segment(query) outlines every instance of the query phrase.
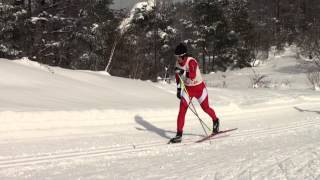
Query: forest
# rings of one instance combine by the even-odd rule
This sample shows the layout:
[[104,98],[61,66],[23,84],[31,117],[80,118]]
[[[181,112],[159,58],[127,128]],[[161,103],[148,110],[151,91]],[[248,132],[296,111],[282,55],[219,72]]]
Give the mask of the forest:
[[[107,71],[114,76],[156,81],[158,77],[165,77],[173,71],[175,62],[174,51],[177,44],[181,42],[186,44],[191,55],[199,60],[202,72],[206,73],[230,70],[252,66],[257,59],[267,59],[271,49],[275,49],[275,53],[281,53],[286,46],[295,45],[301,50],[299,54],[311,59],[320,67],[320,1],[313,0],[204,0],[176,2],[169,0],[157,0],[145,2],[133,9],[111,9],[112,0],[0,0],[0,58],[13,59],[25,57],[43,64],[77,70]],[[126,21],[130,17],[130,21]]]

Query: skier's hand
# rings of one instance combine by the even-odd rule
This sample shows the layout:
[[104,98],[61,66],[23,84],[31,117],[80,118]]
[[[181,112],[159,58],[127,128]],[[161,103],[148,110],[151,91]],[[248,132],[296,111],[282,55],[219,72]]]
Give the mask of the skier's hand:
[[180,99],[181,99],[181,88],[177,88],[177,98]]
[[178,75],[183,76],[183,75],[185,71],[182,69],[176,67],[175,70],[175,71]]

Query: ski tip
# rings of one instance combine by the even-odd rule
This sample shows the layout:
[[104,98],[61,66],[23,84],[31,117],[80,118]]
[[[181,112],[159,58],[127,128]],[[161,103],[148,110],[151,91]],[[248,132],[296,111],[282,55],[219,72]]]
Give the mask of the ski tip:
[[234,128],[230,129],[224,130],[217,132],[219,133],[214,133],[217,134],[224,133],[234,131],[239,129],[237,128]]

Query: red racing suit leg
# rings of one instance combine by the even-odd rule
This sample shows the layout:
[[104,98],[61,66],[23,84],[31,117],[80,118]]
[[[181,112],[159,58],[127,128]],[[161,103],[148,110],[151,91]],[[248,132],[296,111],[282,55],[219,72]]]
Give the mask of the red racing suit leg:
[[183,129],[185,121],[185,117],[189,104],[190,100],[194,97],[197,98],[204,112],[205,112],[211,117],[212,121],[218,119],[214,110],[209,105],[209,100],[207,91],[206,87],[204,83],[201,83],[201,84],[194,86],[186,86],[187,92],[188,90],[188,96],[187,93],[183,92],[181,98],[179,112],[177,120],[177,132],[183,132]]
[[209,105],[208,96],[207,96],[204,101],[200,104],[204,112],[205,112],[210,116],[213,121],[218,119],[214,110]]
[[182,134],[183,130],[183,129],[185,121],[185,117],[188,107],[189,104],[187,102],[182,96],[181,98],[179,110],[179,112],[177,120],[177,132],[181,132]]

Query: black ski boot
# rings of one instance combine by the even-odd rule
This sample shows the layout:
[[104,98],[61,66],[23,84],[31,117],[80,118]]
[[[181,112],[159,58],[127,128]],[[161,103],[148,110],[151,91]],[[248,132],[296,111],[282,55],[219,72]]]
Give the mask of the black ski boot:
[[176,136],[175,137],[170,139],[169,144],[174,143],[181,143],[182,139],[182,132],[177,132]]
[[212,134],[216,134],[219,133],[219,128],[220,124],[219,119],[217,119],[213,121],[213,125]]

